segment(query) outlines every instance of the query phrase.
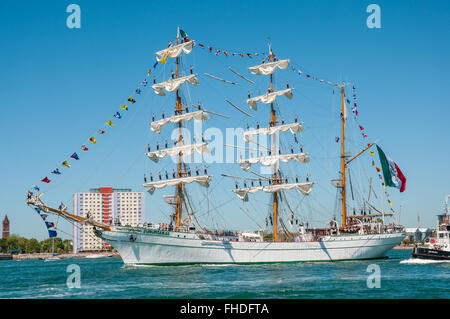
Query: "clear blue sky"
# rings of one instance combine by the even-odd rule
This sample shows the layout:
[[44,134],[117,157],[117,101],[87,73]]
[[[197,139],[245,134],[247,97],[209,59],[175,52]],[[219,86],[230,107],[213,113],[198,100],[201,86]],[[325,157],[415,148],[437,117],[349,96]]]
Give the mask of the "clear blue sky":
[[[42,239],[47,236],[45,227],[37,215],[25,205],[26,190],[35,184],[44,186],[46,200],[57,206],[61,198],[71,208],[71,194],[100,186],[129,187],[139,191],[143,173],[156,168],[141,155],[152,136],[147,128],[151,113],[169,106],[147,89],[130,112],[86,154],[78,148],[112,116],[133,92],[155,60],[154,52],[163,48],[175,37],[177,24],[198,42],[233,51],[252,52],[266,51],[269,37],[278,56],[290,58],[295,66],[331,81],[348,80],[356,85],[359,105],[360,120],[373,140],[377,139],[387,154],[397,162],[407,177],[406,193],[398,194],[397,189],[388,189],[396,210],[402,205],[402,224],[415,227],[419,211],[422,226],[435,226],[435,214],[442,212],[444,198],[450,191],[449,149],[450,53],[450,3],[446,1],[375,1],[381,8],[381,29],[368,29],[366,8],[372,1],[298,1],[269,1],[26,1],[22,2],[2,1],[0,7],[1,50],[0,54],[1,148],[0,165],[2,172],[0,195],[0,218],[8,213],[13,233]],[[225,96],[244,107],[248,89],[256,90],[226,70],[229,65],[248,74],[245,68],[260,63],[260,58],[253,60],[210,55],[196,47],[189,61],[201,75],[205,72],[239,82],[242,86],[230,90],[223,84],[201,76],[201,86],[190,91],[213,110],[233,116],[230,123],[219,118],[212,124],[222,128],[253,122],[224,103]],[[329,139],[333,154],[337,155],[337,146],[333,142],[338,116],[329,117],[333,97],[331,89],[283,71],[296,89],[293,101],[283,103],[296,110],[319,140]],[[322,204],[332,209],[335,196],[328,179],[336,178],[337,161],[319,173],[312,162],[310,169],[327,195]],[[232,211],[222,212],[226,225],[250,228],[255,226],[240,210],[238,201]],[[68,29],[66,8],[71,2],[81,6],[81,29]],[[147,195],[147,220],[163,219],[164,203]],[[65,173],[46,186],[38,181],[57,167]],[[82,158],[68,170],[59,164],[76,151]],[[309,151],[319,149],[305,129],[304,137]],[[233,181],[219,180],[224,190],[234,187]],[[210,205],[226,200],[232,196],[219,194]],[[333,122],[326,135],[314,130]],[[218,166],[211,171],[218,175],[232,166]]]

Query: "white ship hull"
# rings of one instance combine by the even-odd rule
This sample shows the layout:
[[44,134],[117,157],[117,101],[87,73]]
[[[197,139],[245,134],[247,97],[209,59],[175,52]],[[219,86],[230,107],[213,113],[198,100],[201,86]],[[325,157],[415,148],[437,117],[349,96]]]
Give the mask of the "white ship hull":
[[245,242],[210,240],[199,239],[193,234],[188,233],[164,232],[167,234],[143,233],[131,231],[114,231],[102,231],[102,238],[115,248],[119,253],[125,264],[158,264],[162,265],[202,263],[209,264],[239,264],[295,262],[318,261],[334,261],[372,259],[384,257],[389,250],[400,243],[405,238],[405,233],[364,235],[330,236],[322,237],[321,241],[301,242]]

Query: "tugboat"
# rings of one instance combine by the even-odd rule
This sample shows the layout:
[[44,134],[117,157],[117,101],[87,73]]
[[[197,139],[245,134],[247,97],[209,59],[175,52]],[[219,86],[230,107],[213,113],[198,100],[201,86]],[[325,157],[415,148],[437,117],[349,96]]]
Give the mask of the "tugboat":
[[450,197],[450,194],[446,198],[445,206],[445,210],[444,214],[438,216],[438,224],[436,234],[436,238],[431,238],[428,248],[420,248],[416,246],[412,253],[412,257],[421,259],[442,260],[450,260],[450,217],[448,205],[448,201]]

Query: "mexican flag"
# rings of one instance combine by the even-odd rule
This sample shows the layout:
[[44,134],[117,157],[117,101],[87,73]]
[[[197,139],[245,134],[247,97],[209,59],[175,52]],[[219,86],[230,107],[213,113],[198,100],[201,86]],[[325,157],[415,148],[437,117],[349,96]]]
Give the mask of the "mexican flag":
[[183,41],[184,39],[184,42],[188,42],[190,41],[186,32],[180,29],[180,34]]
[[393,160],[386,156],[379,146],[377,145],[378,152],[385,182],[386,186],[394,187],[400,189],[400,193],[404,191],[406,186],[406,179],[398,166]]

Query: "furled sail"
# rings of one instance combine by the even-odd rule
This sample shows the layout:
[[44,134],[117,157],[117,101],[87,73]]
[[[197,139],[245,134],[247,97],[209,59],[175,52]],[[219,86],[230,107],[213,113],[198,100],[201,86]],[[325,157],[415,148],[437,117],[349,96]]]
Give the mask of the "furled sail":
[[269,156],[260,157],[244,159],[243,160],[239,160],[240,166],[243,170],[248,171],[252,164],[260,163],[266,166],[271,166],[276,164],[280,161],[285,162],[289,162],[294,160],[300,163],[308,163],[310,159],[307,155],[307,153],[298,153],[294,154],[289,154]]
[[244,140],[248,143],[252,141],[254,136],[260,134],[268,135],[272,135],[279,131],[284,132],[288,131],[289,130],[292,134],[298,133],[303,131],[303,127],[300,123],[296,123],[284,124],[282,125],[270,127],[262,128],[256,130],[248,131],[244,132],[243,135]]
[[307,182],[303,183],[292,183],[280,184],[264,186],[260,186],[245,188],[235,189],[231,190],[243,201],[248,201],[248,193],[252,194],[262,190],[267,193],[272,193],[277,192],[281,190],[290,190],[295,188],[299,192],[304,195],[308,195],[311,191],[312,187],[315,182]]
[[208,145],[207,141],[202,143],[186,145],[179,146],[167,149],[159,150],[151,152],[145,153],[153,162],[158,162],[160,158],[163,158],[167,156],[173,156],[177,155],[181,152],[184,155],[191,155],[195,151],[201,154],[207,153],[211,153],[211,149]]
[[192,74],[190,75],[174,79],[170,79],[167,81],[163,82],[152,85],[152,89],[153,88],[155,93],[160,96],[165,96],[165,94],[164,89],[169,92],[173,92],[177,90],[183,83],[187,82],[193,85],[198,85],[199,83],[197,76],[197,74]]
[[293,95],[292,92],[293,88],[289,88],[284,90],[268,93],[270,92],[267,92],[263,95],[248,99],[245,101],[248,103],[249,107],[255,110],[257,110],[257,106],[256,101],[260,101],[265,104],[269,104],[274,102],[278,96],[283,96],[283,95],[290,99],[292,99]]
[[255,187],[244,188],[238,189],[233,189],[232,191],[242,200],[246,202],[248,201],[248,195],[249,193],[252,194],[262,190],[264,186],[257,186]]
[[157,61],[159,61],[163,58],[166,57],[175,58],[179,56],[183,51],[185,54],[189,54],[192,50],[195,44],[195,42],[191,40],[191,41],[187,42],[164,49],[159,51],[155,53],[159,58],[157,56]]
[[290,60],[288,59],[284,59],[286,60],[281,60],[273,62],[266,63],[248,68],[252,74],[259,75],[269,75],[273,73],[276,69],[277,68],[281,69],[285,69],[289,66]]
[[199,111],[172,116],[168,118],[158,120],[150,123],[152,131],[158,133],[158,135],[161,131],[162,127],[168,124],[169,122],[174,123],[178,123],[181,121],[189,121],[191,120],[202,121],[206,120],[210,118],[210,115],[204,111],[203,110],[199,110]]
[[209,187],[209,183],[211,180],[212,175],[201,175],[199,176],[192,176],[173,179],[163,180],[156,181],[148,183],[144,183],[142,186],[147,188],[147,190],[150,194],[154,194],[155,189],[161,189],[166,187],[167,186],[175,186],[181,184],[189,184],[195,182],[196,182],[202,186],[207,187]]

